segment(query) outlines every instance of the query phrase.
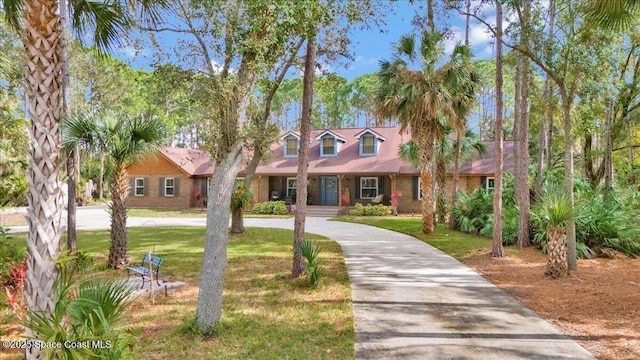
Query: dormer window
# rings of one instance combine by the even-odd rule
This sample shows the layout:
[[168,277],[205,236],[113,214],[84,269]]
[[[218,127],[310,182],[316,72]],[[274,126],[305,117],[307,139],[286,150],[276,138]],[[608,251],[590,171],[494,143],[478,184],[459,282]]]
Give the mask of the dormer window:
[[298,156],[299,148],[299,138],[293,134],[290,134],[283,138],[284,142],[284,157],[287,158],[295,158]]
[[337,134],[331,131],[327,130],[322,133],[315,138],[320,141],[320,157],[336,157],[340,151],[341,147],[347,140],[343,138]]
[[381,136],[368,128],[362,132],[355,136],[359,141],[359,156],[377,156],[381,143],[386,140]]
[[335,156],[336,154],[335,138],[327,136],[322,139],[322,141],[321,152],[322,156]]
[[361,137],[362,147],[362,155],[375,155],[376,153],[376,140],[374,136],[368,134]]

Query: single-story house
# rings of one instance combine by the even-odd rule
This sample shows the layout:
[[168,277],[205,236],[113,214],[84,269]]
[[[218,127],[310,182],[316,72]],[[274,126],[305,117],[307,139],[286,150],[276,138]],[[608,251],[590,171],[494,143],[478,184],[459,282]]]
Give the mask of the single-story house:
[[[313,205],[338,206],[345,196],[351,205],[357,203],[370,204],[382,194],[382,204],[389,204],[391,194],[396,190],[401,192],[398,211],[419,213],[421,209],[419,171],[398,157],[398,146],[410,139],[410,132],[400,131],[400,127],[345,128],[344,129],[312,130],[309,147],[308,188],[308,204]],[[156,158],[150,158],[132,165],[129,169],[132,189],[128,204],[133,207],[188,207],[201,206],[201,198],[207,194],[207,186],[213,170],[209,162],[209,155],[202,151],[167,147],[162,149]],[[299,132],[289,131],[282,134],[280,141],[271,145],[267,159],[258,166],[254,180],[254,201],[283,200],[290,204],[296,196],[298,157],[300,138]],[[492,142],[487,142],[487,152],[483,155],[474,154],[471,159],[461,164],[459,189],[470,192],[481,186],[488,188],[493,187],[494,163],[494,150]],[[512,170],[513,141],[504,141],[505,171]],[[447,182],[447,194],[451,192],[452,173],[449,172]],[[243,177],[244,169],[238,176]]]

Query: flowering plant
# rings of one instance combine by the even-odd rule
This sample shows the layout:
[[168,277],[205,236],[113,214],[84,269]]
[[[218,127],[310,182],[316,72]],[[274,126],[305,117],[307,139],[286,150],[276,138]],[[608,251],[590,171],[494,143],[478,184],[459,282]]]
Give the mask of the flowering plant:
[[391,206],[396,207],[397,207],[399,201],[399,197],[402,196],[401,192],[396,190],[396,191],[393,192],[391,198]]
[[346,194],[342,194],[341,197],[341,202],[342,206],[350,206],[350,199]]

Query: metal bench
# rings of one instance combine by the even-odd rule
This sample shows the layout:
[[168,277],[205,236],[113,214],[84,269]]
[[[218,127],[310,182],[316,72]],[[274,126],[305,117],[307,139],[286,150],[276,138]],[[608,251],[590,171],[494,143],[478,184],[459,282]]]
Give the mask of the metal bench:
[[160,286],[160,284],[158,279],[159,269],[163,262],[163,258],[146,253],[143,258],[141,266],[133,267],[127,267],[128,274],[130,277],[131,272],[138,274],[142,277],[142,284],[141,288],[144,288],[145,283],[147,279],[151,280],[155,278],[157,284]]

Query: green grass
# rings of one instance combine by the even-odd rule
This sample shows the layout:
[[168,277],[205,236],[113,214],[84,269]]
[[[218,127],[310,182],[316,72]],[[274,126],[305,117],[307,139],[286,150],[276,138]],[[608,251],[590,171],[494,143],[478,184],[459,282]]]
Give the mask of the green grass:
[[[228,264],[225,276],[223,313],[217,337],[210,339],[182,329],[194,319],[205,236],[205,228],[175,227],[159,227],[153,230],[146,228],[129,228],[129,245],[132,262],[139,262],[145,252],[151,251],[165,259],[161,271],[161,278],[184,281],[189,284],[165,296],[157,296],[155,306],[144,299],[138,299],[128,311],[121,325],[133,334],[136,342],[132,350],[135,359],[173,359],[178,358],[201,359],[354,359],[354,327],[349,282],[340,246],[331,240],[315,235],[307,235],[307,239],[317,242],[322,248],[321,256],[325,275],[316,289],[310,291],[304,280],[290,278],[293,232],[288,230],[248,228],[246,234],[229,236]],[[78,233],[78,248],[89,253],[98,259],[98,268],[105,266],[108,249],[109,231],[83,231]],[[124,272],[102,271],[104,275],[124,274]]]
[[358,223],[374,226],[406,234],[417,238],[431,245],[461,261],[466,257],[491,248],[491,239],[455,231],[448,230],[446,224],[437,224],[435,231],[433,236],[425,236],[422,232],[422,217],[363,217],[341,216],[330,220]]
[[[166,218],[206,218],[207,214],[206,209],[197,209],[191,208],[187,209],[167,208],[135,208],[133,209],[129,209],[128,214],[129,217],[143,217]],[[289,218],[294,215],[264,215],[245,213],[244,218]]]

